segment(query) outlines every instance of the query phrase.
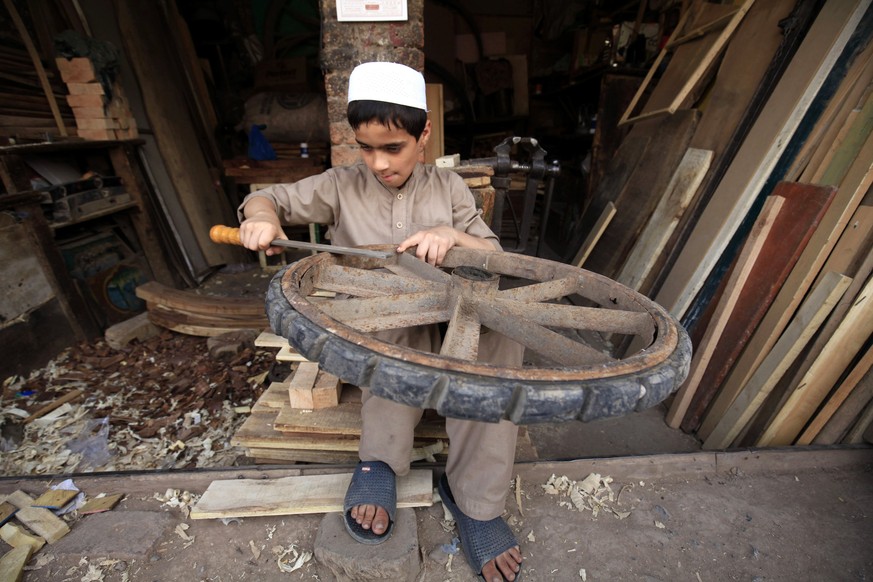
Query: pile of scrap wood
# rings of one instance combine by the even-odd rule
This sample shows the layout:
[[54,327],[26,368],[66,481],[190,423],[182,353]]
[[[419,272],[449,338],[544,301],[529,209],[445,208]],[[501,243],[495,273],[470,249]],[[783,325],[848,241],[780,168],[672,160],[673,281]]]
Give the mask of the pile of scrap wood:
[[177,290],[156,282],[149,282],[135,288],[137,296],[147,302],[149,320],[156,325],[175,331],[192,335],[211,337],[230,331],[242,329],[262,329],[269,326],[264,310],[263,298],[252,299],[200,294],[192,290]]
[[[297,354],[297,358],[285,357],[286,361],[295,360],[287,377],[271,383],[252,408],[251,414],[231,439],[232,444],[246,449],[248,455],[260,463],[341,463],[356,462],[361,430],[361,392],[359,388],[343,383],[336,377],[319,368],[317,363],[309,362]],[[444,419],[427,410],[424,417],[415,430],[413,460],[444,460],[449,448]],[[521,429],[517,453],[518,460],[536,460],[536,454],[526,430]],[[255,343],[261,347],[277,347],[288,348],[286,340],[264,331]]]
[[18,490],[6,496],[0,503],[0,539],[13,548],[0,557],[0,581],[17,581],[22,579],[24,569],[31,557],[47,543],[52,545],[70,532],[70,525],[57,514],[68,513],[74,507],[77,513],[71,515],[84,516],[109,510],[122,498],[121,494],[95,497],[85,502],[85,495],[72,485],[69,480],[61,484],[68,488],[57,486],[46,491],[35,499],[23,490]]
[[[586,237],[587,247],[567,250],[585,266],[649,295],[683,321],[693,336],[695,353],[689,377],[672,402],[667,423],[698,435],[706,448],[848,442],[859,442],[873,415],[870,339],[873,329],[870,188],[873,177],[873,13],[868,0],[829,3],[746,0],[740,5],[693,2],[620,120],[627,132],[578,226],[577,242]],[[657,82],[653,74],[667,63]]]
[[20,46],[9,44],[0,44],[0,77],[3,81],[0,91],[0,136],[17,140],[26,139],[45,139],[47,135],[54,138],[74,134],[75,120],[71,109],[65,101],[66,89],[63,83],[48,63],[44,63],[36,53],[32,53],[39,62],[39,68],[35,67],[35,63],[22,42]]

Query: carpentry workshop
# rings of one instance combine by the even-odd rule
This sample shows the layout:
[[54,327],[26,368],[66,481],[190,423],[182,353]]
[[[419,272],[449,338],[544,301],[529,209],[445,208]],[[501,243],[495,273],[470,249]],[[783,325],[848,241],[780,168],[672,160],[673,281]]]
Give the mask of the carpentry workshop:
[[1,0],[0,31],[0,582],[205,582],[305,580],[328,582],[867,580],[873,578],[873,13],[871,0],[50,0]]

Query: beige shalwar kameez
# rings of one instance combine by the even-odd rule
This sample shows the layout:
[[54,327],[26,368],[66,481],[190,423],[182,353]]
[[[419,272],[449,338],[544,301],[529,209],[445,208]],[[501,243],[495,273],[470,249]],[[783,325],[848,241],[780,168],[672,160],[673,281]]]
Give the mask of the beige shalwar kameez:
[[[240,206],[239,219],[243,219],[242,209],[250,198],[260,196],[273,200],[281,223],[291,225],[314,223],[327,225],[330,239],[335,245],[399,244],[417,232],[439,226],[447,226],[490,241],[500,250],[498,239],[480,217],[469,189],[455,172],[419,164],[402,188],[387,187],[362,163],[354,166],[335,168],[292,184],[281,184],[250,194]],[[518,426],[506,421],[490,423],[449,419],[445,421],[450,443],[446,470],[451,488],[459,507],[468,516],[478,520],[492,519],[502,513],[511,478]],[[424,411],[372,395],[363,389],[362,432],[359,455],[363,461],[380,460],[390,465],[397,475],[409,472],[414,430]],[[502,366],[521,366],[524,347],[494,332],[482,334],[478,360]],[[439,352],[439,336],[434,325],[379,333],[377,337],[424,351]]]

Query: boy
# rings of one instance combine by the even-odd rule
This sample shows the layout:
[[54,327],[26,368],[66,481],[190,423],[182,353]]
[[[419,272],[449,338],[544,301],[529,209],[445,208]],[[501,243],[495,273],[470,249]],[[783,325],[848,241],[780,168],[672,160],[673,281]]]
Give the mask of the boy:
[[[276,238],[286,238],[279,224],[327,223],[332,242],[343,247],[392,242],[400,253],[415,246],[416,257],[438,266],[453,246],[499,251],[498,239],[479,216],[468,188],[456,173],[419,163],[432,128],[427,117],[424,76],[411,68],[394,63],[374,62],[356,66],[349,79],[348,119],[360,147],[363,163],[335,168],[293,184],[279,185],[248,195],[240,207],[241,239],[246,248],[274,253],[282,250],[269,244]],[[501,517],[511,477],[518,426],[506,421],[497,424],[446,419],[450,448],[446,471],[439,484],[440,494],[456,518],[464,552],[475,571],[489,581],[518,580],[522,555],[511,531]],[[381,543],[391,534],[396,503],[395,476],[408,473],[414,428],[423,411],[377,397],[363,389],[362,432],[358,463],[346,496],[344,521],[350,534],[361,543]],[[498,365],[521,366],[523,347],[494,332],[482,334],[478,359]],[[436,325],[379,332],[379,338],[425,351],[438,351],[440,339]]]

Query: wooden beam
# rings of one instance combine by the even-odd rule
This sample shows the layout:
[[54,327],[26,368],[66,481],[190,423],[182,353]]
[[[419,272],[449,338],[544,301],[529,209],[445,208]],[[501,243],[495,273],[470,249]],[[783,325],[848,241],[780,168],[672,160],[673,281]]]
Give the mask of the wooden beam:
[[660,255],[701,183],[709,168],[713,155],[712,151],[689,148],[686,152],[675,171],[665,191],[660,197],[656,208],[636,242],[629,256],[616,278],[617,281],[635,290],[639,290],[641,285],[647,278],[655,262]]
[[785,200],[782,196],[770,196],[767,201],[746,242],[734,268],[725,290],[702,340],[694,351],[690,372],[688,377],[676,395],[666,417],[667,424],[672,428],[678,428],[697,389],[722,333],[730,318],[742,290],[754,266]]
[[[839,186],[837,193],[815,232],[746,347],[742,355],[735,364],[707,418],[716,421],[742,388],[778,339],[816,278],[830,253],[873,181],[873,134],[870,134],[854,163]],[[713,426],[704,421],[699,432],[711,430]]]
[[851,308],[824,348],[790,397],[758,440],[760,446],[779,446],[792,444],[855,356],[873,331],[873,278],[871,278],[860,293],[856,297]]
[[818,287],[812,292],[775,346],[767,355],[759,368],[733,401],[722,416],[715,419],[715,427],[703,444],[703,448],[707,450],[727,448],[760,407],[769,393],[796,358],[836,304],[850,283],[852,279],[836,273],[829,273]]
[[826,3],[770,97],[709,202],[655,299],[675,316],[682,317],[748,213],[803,118],[869,5],[869,0],[858,0],[852,2]]
[[860,360],[830,398],[805,429],[796,442],[798,446],[812,444],[824,427],[859,384],[868,374],[873,366],[873,348],[869,348],[866,353]]
[[583,243],[572,260],[572,264],[579,268],[581,268],[604,232],[616,214],[617,209],[613,202],[607,202],[603,211],[592,229],[588,234]]

